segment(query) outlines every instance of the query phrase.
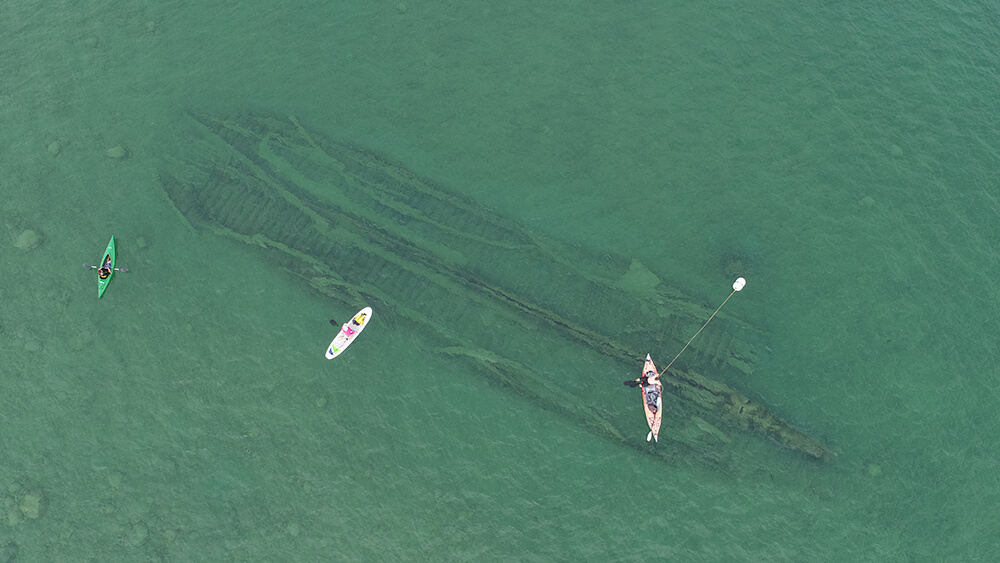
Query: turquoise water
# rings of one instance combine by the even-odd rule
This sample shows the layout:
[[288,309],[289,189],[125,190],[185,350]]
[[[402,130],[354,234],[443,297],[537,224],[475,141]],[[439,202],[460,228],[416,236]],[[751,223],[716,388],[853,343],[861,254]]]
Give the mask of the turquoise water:
[[[88,1],[52,4],[6,3],[0,21],[0,260],[14,283],[0,288],[0,509],[0,556],[22,561],[265,561],[390,560],[974,561],[996,559],[1000,379],[996,343],[1000,271],[998,66],[1000,14],[992,3],[905,3],[868,7],[654,3],[354,4],[314,2],[278,9],[267,3],[175,1],[149,5]],[[728,261],[742,260],[749,284],[725,309],[771,331],[769,348],[753,375],[731,383],[840,455],[817,465],[749,435],[733,438],[754,462],[735,478],[670,464],[613,444],[424,352],[419,336],[378,322],[336,363],[322,359],[332,317],[347,317],[245,247],[188,227],[157,187],[157,165],[186,141],[176,127],[186,109],[226,113],[249,109],[294,115],[331,136],[382,150],[416,171],[544,233],[590,250],[633,258],[713,305],[729,294]],[[94,278],[78,265],[96,260],[112,232],[121,239],[119,263],[128,269],[98,302]],[[610,406],[636,409],[622,373],[609,382]],[[25,228],[41,233],[43,244],[27,252],[12,244]],[[41,499],[36,514],[21,504],[29,496]],[[105,154],[119,145],[129,153],[122,161]],[[637,411],[635,433],[646,433]]]

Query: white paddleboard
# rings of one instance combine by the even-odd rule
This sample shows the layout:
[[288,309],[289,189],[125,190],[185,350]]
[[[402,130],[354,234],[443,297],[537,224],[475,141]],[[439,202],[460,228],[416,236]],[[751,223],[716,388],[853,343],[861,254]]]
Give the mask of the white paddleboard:
[[371,307],[366,307],[361,310],[349,321],[342,326],[340,331],[330,344],[326,351],[326,359],[333,359],[342,353],[357,337],[368,324],[372,315],[372,311]]

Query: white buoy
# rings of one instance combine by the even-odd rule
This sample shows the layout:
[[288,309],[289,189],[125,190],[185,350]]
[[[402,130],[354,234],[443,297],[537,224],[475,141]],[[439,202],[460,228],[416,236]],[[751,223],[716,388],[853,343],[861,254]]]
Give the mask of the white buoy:
[[734,291],[740,291],[744,288],[746,284],[746,280],[742,277],[741,277],[734,281],[733,287]]

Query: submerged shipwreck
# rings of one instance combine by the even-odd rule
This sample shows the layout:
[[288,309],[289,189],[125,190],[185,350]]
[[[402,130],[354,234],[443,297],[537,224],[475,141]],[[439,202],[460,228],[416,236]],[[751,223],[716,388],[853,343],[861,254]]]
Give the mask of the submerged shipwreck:
[[433,351],[446,356],[530,402],[560,414],[604,438],[674,461],[689,460],[727,468],[732,433],[754,432],[786,447],[825,461],[831,452],[734,388],[695,372],[694,367],[733,375],[751,373],[765,332],[724,313],[692,342],[681,369],[672,369],[660,376],[667,396],[659,446],[647,446],[637,398],[621,388],[621,380],[637,375],[646,352],[672,358],[713,310],[666,284],[638,262],[592,253],[542,236],[412,172],[380,154],[352,144],[331,140],[302,126],[296,119],[245,113],[230,118],[190,115],[195,133],[186,155],[177,155],[158,173],[162,188],[177,210],[194,226],[251,245],[316,292],[342,302],[347,310],[359,304],[372,304],[381,316],[417,325]]

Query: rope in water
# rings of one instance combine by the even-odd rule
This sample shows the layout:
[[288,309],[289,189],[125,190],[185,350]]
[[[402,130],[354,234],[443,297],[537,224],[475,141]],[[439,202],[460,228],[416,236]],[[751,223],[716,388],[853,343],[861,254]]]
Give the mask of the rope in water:
[[733,286],[733,291],[719,307],[715,311],[711,316],[685,345],[682,349],[660,373],[665,373],[686,349],[690,344],[711,321],[721,309],[736,292],[741,291],[745,284],[744,278],[738,278]]

